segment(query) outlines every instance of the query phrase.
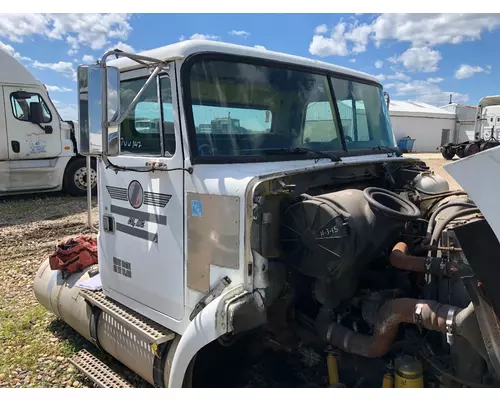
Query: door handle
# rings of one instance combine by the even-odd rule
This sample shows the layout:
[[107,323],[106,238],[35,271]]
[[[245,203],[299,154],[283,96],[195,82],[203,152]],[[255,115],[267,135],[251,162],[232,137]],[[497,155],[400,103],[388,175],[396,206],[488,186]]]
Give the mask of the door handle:
[[17,141],[11,141],[11,144],[13,152],[18,153],[20,152],[20,143]]

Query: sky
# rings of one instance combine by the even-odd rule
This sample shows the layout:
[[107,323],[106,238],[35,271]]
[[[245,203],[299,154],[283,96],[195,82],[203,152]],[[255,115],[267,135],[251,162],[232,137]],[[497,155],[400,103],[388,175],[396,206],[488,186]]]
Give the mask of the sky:
[[91,63],[111,48],[137,52],[192,38],[215,40],[250,46],[307,57],[355,69],[377,76],[393,100],[419,101],[438,106],[448,103],[451,93],[453,102],[475,105],[481,97],[496,94],[500,91],[494,83],[500,82],[500,53],[497,46],[500,41],[500,14],[414,14],[0,14],[0,47],[18,59],[49,89],[50,96],[64,119],[77,119],[76,72],[77,65]]

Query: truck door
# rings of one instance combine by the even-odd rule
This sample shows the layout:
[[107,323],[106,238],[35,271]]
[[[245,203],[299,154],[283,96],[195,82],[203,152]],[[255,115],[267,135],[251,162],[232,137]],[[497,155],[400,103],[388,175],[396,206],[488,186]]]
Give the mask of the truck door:
[[[112,164],[129,167],[127,171],[117,172],[103,168],[99,169],[100,218],[104,228],[100,235],[99,262],[104,291],[111,297],[155,320],[168,326],[174,320],[182,320],[184,312],[184,164],[176,101],[175,80],[167,75],[162,75],[144,91],[140,100],[121,125],[121,155],[111,159]],[[137,76],[136,70],[121,75],[120,107],[125,110],[146,81],[149,75]],[[143,167],[152,161],[162,162],[167,165],[169,171],[139,172],[133,171],[133,167]]]
[[496,140],[500,140],[500,112],[499,114],[495,116],[495,124],[494,133],[494,137]]
[[483,115],[482,128],[482,138],[485,140],[490,140],[492,137],[494,133],[495,120],[495,116],[489,113],[485,112]]
[[[57,112],[44,99],[45,95],[40,88],[23,88],[6,86],[3,88],[4,96],[9,160],[31,160],[55,158],[61,153],[62,147],[59,118]],[[35,113],[37,108],[41,108],[41,122],[37,124],[30,122],[32,113]]]

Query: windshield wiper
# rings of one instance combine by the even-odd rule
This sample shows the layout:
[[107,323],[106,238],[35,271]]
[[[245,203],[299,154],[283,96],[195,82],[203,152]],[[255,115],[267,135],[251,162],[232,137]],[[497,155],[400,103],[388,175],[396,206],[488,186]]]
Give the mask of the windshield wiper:
[[325,152],[304,147],[296,147],[294,148],[282,148],[264,149],[262,153],[269,154],[305,154],[309,153],[314,154],[320,156],[320,158],[324,158],[329,159],[333,162],[341,161],[341,158],[337,155],[332,155]]
[[373,147],[372,150],[385,150],[388,152],[388,156],[390,157],[393,155],[395,155],[397,157],[401,157],[402,155],[402,154],[400,150],[396,148],[392,148],[385,146],[375,146],[377,147]]

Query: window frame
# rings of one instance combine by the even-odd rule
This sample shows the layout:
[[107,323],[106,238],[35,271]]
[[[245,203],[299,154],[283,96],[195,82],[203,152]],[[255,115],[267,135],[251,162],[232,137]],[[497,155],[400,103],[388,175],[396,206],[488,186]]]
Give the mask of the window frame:
[[[34,96],[38,96],[39,100],[41,100],[42,108],[42,113],[43,111],[43,105],[45,105],[45,108],[49,115],[49,120],[46,122],[40,122],[43,124],[50,124],[53,120],[53,116],[49,106],[40,93],[32,92],[24,92],[29,95]],[[13,100],[14,100],[19,104],[16,98],[15,97],[15,93],[17,92],[11,92],[10,95],[10,99],[11,111],[14,118],[19,121],[24,122],[32,123],[32,122],[28,120],[24,120],[17,117],[14,108]]]
[[[160,137],[160,141],[159,154],[138,153],[136,152],[130,151],[122,152],[120,142],[120,155],[131,157],[142,157],[161,158],[172,159],[177,152],[179,144],[175,132],[175,111],[173,95],[172,95],[172,102],[167,104],[171,104],[174,127],[174,131],[175,149],[174,153],[170,153],[166,154],[165,147],[164,128],[163,123],[165,122],[164,118],[163,101],[161,90],[162,79],[166,79],[170,86],[171,93],[174,93],[173,87],[175,83],[168,72],[162,72],[156,77],[154,82],[150,83],[155,87],[157,103],[159,108],[159,130],[158,134]],[[123,83],[143,80],[146,81],[149,76],[140,74],[142,75],[135,76],[121,80],[120,83],[120,88]],[[130,112],[130,113],[135,112],[137,105],[141,103],[140,100]],[[120,125],[120,141],[123,137]],[[133,129],[138,132],[134,123]]]
[[[347,150],[346,143],[337,102],[331,78],[344,79],[373,86],[383,90],[383,86],[377,82],[319,67],[302,66],[298,64],[272,60],[264,58],[207,51],[190,54],[183,62],[180,69],[180,83],[182,88],[183,110],[186,125],[189,148],[189,156],[191,165],[202,164],[221,164],[269,162],[269,157],[261,155],[245,156],[231,156],[209,157],[199,155],[196,145],[196,131],[192,106],[190,76],[191,69],[195,63],[202,61],[223,61],[263,66],[273,68],[278,68],[314,74],[326,77],[332,100],[342,148],[338,150],[328,152],[342,157],[373,154],[387,154],[387,149],[355,149]],[[283,158],[277,157],[272,160],[279,161],[314,158],[318,156],[307,156],[300,155],[301,158],[292,158],[286,154]]]

